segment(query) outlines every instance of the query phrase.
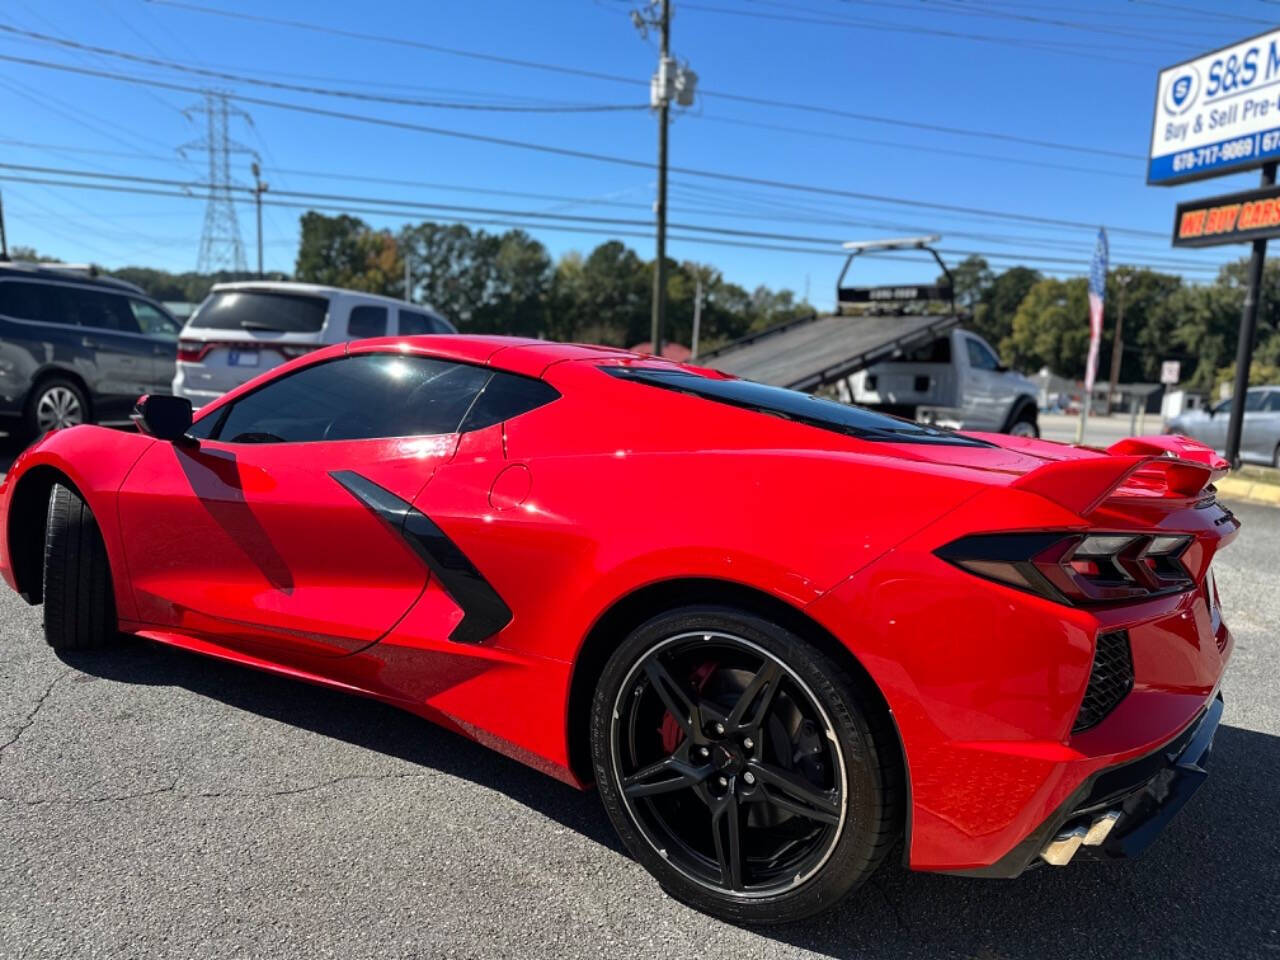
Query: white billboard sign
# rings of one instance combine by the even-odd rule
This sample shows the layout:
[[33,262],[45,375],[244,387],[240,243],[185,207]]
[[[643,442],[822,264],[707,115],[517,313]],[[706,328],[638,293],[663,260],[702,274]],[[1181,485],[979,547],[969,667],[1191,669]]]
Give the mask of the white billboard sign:
[[1257,167],[1266,161],[1280,159],[1280,28],[1160,71],[1158,83],[1147,178],[1148,184],[1173,184]]

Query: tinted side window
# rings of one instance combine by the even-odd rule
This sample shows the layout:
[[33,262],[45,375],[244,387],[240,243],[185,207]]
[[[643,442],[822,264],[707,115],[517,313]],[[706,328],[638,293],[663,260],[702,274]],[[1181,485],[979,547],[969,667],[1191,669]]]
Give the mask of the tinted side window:
[[21,281],[0,282],[0,314],[19,319],[50,322],[59,322],[54,315],[49,286],[37,283]]
[[999,367],[998,361],[990,351],[980,342],[970,338],[966,338],[967,351],[970,366],[975,369],[990,370],[994,371]]
[[399,335],[414,335],[448,333],[454,332],[434,316],[422,312],[399,309]]
[[1261,391],[1252,391],[1246,395],[1245,408],[1245,412],[1257,412],[1263,409],[1266,396],[1265,392]]
[[1271,391],[1268,396],[1268,400],[1264,408],[1267,412],[1280,412],[1280,391]]
[[502,372],[495,372],[472,406],[460,428],[463,432],[482,428],[513,418],[559,398],[560,394],[554,388],[542,381]]
[[52,288],[58,312],[64,322],[102,330],[132,333],[140,333],[140,328],[129,306],[127,298],[121,295],[92,289],[59,285]]
[[759,413],[779,417],[869,441],[913,442],[982,447],[990,447],[989,443],[959,434],[800,392],[741,379],[705,376],[671,368],[606,366],[601,368],[605,373],[620,379],[662,388]]
[[463,417],[490,375],[488,369],[429,358],[387,354],[364,354],[312,365],[269,383],[233,403],[215,437],[228,442],[298,442],[441,434],[456,432]]
[[180,331],[180,325],[172,318],[155,306],[144,301],[130,298],[128,302],[134,318],[141,332],[150,336],[176,338]]
[[348,329],[349,337],[354,339],[385,336],[387,329],[388,308],[364,305],[351,308]]

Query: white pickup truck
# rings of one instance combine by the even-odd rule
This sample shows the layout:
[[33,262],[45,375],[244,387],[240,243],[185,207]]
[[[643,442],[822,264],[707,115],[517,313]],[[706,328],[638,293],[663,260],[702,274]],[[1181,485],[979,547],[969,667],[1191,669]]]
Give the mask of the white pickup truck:
[[1007,433],[1018,436],[1039,437],[1037,388],[1029,379],[1003,366],[989,343],[974,333],[955,326],[921,347],[914,348],[897,360],[877,363],[850,375],[847,382],[848,401],[901,416],[956,429]]

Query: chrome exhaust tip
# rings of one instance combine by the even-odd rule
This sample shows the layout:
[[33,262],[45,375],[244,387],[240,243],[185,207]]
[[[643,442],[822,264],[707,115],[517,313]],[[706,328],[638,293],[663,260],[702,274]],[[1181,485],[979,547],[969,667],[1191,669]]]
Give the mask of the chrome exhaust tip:
[[1053,866],[1067,866],[1081,846],[1097,847],[1102,845],[1121,816],[1121,810],[1112,810],[1101,814],[1087,827],[1081,825],[1059,834],[1047,844],[1040,854],[1041,859]]

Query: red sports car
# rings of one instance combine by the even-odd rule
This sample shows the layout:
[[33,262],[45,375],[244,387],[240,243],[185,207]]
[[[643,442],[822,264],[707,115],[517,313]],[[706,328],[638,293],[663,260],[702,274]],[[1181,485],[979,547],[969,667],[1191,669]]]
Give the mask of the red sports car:
[[16,461],[0,494],[3,577],[43,613],[47,641],[60,650],[105,646],[124,633],[384,700],[438,722],[579,787],[594,783],[624,843],[672,895],[720,916],[749,923],[794,920],[837,903],[897,847],[911,869],[1009,878],[1034,865],[1137,854],[1199,785],[1222,708],[1217,687],[1233,643],[1220,615],[1210,562],[1239,529],[1210,483],[1227,466],[1206,447],[1178,436],[1124,440],[1105,452],[1021,438],[953,433],[623,350],[491,337],[443,336],[365,341],[323,349],[275,369],[192,414],[186,401],[162,396],[140,400],[136,435],[86,425],[48,435]]

